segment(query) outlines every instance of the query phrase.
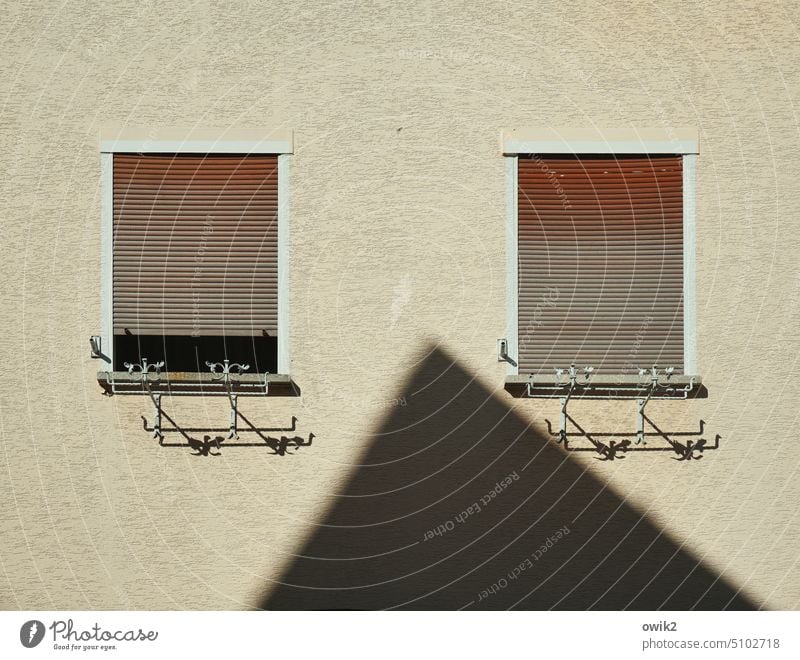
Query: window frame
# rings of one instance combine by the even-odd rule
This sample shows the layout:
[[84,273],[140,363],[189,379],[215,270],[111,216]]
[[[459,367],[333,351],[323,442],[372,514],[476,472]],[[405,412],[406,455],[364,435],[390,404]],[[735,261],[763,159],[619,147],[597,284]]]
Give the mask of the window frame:
[[518,160],[520,155],[570,154],[576,156],[602,154],[669,154],[681,156],[683,173],[683,291],[684,375],[698,376],[696,319],[696,159],[699,152],[697,131],[691,128],[669,129],[639,129],[601,128],[561,129],[549,127],[529,129],[502,130],[501,143],[505,174],[506,228],[506,328],[507,376],[520,376],[518,362],[518,267]]
[[289,130],[259,131],[251,130],[227,130],[221,131],[169,129],[154,130],[125,128],[127,129],[107,129],[101,132],[100,142],[101,238],[101,351],[103,359],[113,366],[114,362],[113,307],[113,169],[114,155],[119,153],[220,154],[251,154],[278,155],[278,309],[277,370],[279,375],[290,376],[290,320],[289,297],[290,257],[290,160],[293,153],[293,132]]

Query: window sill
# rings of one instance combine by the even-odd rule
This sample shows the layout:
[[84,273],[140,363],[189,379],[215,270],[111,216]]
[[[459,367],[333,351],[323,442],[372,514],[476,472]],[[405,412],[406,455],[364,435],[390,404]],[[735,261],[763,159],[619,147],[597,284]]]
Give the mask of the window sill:
[[[583,385],[583,377],[579,376],[577,385],[572,393],[571,398],[634,399],[647,397],[651,387],[651,380],[649,376],[641,376],[630,374],[596,374],[591,377],[588,387]],[[534,375],[511,375],[506,377],[505,388],[511,395],[520,398],[558,398],[566,395],[569,384],[568,378],[545,374]],[[675,375],[670,378],[662,377],[659,382],[659,387],[651,398],[658,399],[672,399],[707,398],[707,390],[702,384],[702,378],[698,375]]]
[[[162,372],[157,378],[152,376],[145,385],[139,373],[131,375],[126,371],[101,371],[96,374],[98,382],[108,395],[117,394],[147,394],[148,390],[154,393],[167,393],[171,395],[189,395],[202,396],[227,395],[229,391],[228,387],[218,374],[212,374],[208,372]],[[231,376],[230,385],[230,392],[241,395],[280,396],[299,396],[300,390],[289,375],[280,374],[245,373]]]

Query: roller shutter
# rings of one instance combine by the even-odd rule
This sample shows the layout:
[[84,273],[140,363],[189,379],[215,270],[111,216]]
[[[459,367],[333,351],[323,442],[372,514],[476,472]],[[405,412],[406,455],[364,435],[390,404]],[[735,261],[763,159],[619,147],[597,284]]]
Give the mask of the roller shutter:
[[260,336],[277,334],[277,302],[278,188],[277,157],[266,155],[153,155],[115,154],[113,164],[113,325],[115,334],[214,336]]
[[683,373],[683,177],[681,156],[556,156],[520,157],[518,164],[518,337],[519,373],[551,373],[557,367],[593,365],[606,373],[632,373],[640,366],[674,366],[676,373]]

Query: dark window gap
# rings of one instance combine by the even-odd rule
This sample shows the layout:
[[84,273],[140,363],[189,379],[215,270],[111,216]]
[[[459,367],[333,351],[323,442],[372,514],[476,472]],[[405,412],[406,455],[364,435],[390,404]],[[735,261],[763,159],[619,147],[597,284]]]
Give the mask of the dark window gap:
[[226,358],[232,363],[249,364],[250,368],[246,373],[277,373],[277,337],[259,336],[255,337],[233,336],[174,336],[132,335],[115,335],[114,340],[114,371],[125,371],[124,362],[141,363],[143,357],[151,364],[162,360],[166,363],[162,371],[189,372],[209,372],[206,361],[221,363]]

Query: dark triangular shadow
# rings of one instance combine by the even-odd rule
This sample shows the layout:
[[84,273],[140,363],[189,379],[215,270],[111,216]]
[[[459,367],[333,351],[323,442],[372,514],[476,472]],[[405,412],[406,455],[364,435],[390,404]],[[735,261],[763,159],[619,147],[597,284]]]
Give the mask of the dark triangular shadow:
[[[397,399],[407,405],[396,407],[383,422],[346,487],[285,572],[259,605],[265,609],[507,609],[691,610],[754,609],[754,604],[610,489],[549,440],[536,433],[502,400],[503,392],[495,396],[439,348],[432,348]],[[632,461],[627,461],[624,469],[635,469]]]

